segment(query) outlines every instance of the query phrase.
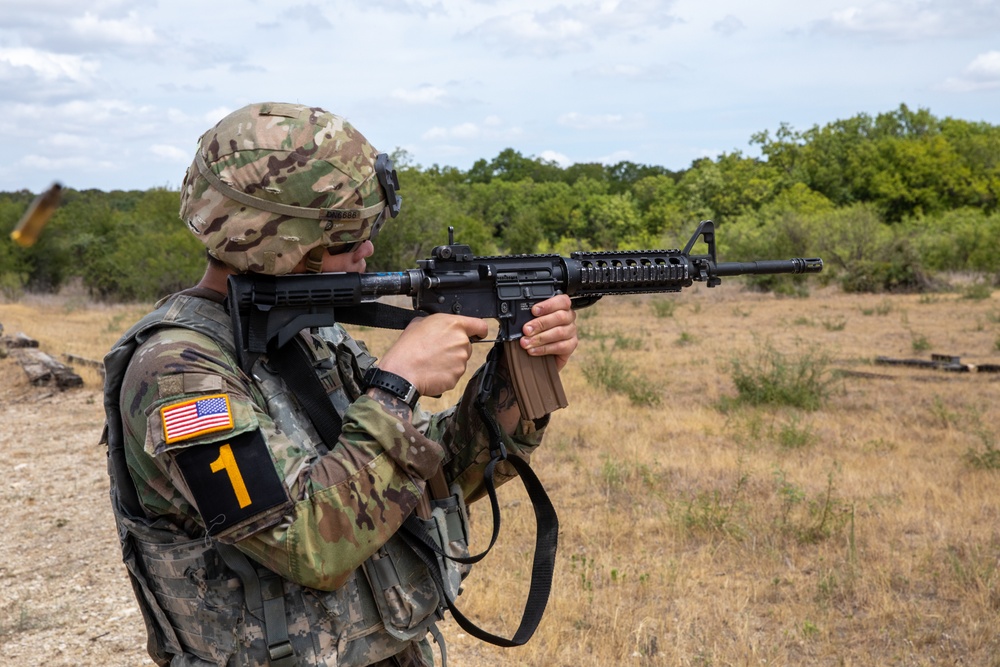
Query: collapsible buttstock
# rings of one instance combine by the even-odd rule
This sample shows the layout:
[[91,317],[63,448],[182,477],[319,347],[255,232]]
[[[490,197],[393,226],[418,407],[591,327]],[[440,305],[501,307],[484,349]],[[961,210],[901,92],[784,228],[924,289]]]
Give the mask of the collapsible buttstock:
[[518,340],[505,341],[505,356],[523,420],[535,420],[568,405],[556,364],[556,357],[549,355],[533,357],[520,347]]

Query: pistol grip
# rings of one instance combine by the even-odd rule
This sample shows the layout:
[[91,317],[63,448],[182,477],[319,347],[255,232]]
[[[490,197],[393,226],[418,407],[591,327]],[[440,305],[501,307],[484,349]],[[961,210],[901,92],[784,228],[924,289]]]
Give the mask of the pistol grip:
[[504,342],[506,358],[511,379],[523,420],[535,420],[568,405],[554,357],[550,355],[533,357],[520,347],[518,340],[509,340]]

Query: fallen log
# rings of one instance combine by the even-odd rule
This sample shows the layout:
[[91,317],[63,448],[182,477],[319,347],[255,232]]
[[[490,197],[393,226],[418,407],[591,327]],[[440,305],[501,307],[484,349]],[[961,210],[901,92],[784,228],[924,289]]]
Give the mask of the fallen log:
[[84,366],[96,369],[100,374],[103,379],[105,376],[105,369],[103,361],[95,360],[68,353],[64,353],[64,358],[67,363],[80,366]]
[[5,347],[10,348],[39,348],[39,342],[22,332],[20,332],[13,336],[4,336],[2,339]]
[[875,360],[876,365],[904,366],[963,373],[967,372],[992,373],[1000,372],[1000,365],[994,364],[970,364],[961,362],[960,357],[954,355],[932,354],[930,360],[906,358],[901,359],[878,356]]
[[12,353],[14,358],[23,369],[32,385],[39,386],[47,386],[53,384],[60,389],[83,386],[83,380],[72,368],[63,364],[47,354],[35,348],[15,348]]

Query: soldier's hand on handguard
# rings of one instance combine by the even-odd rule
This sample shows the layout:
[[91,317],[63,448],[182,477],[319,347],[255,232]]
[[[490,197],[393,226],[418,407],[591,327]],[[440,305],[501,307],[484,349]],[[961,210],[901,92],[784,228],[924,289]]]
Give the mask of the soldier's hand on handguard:
[[488,334],[488,323],[482,319],[446,314],[434,314],[414,319],[385,354],[378,365],[381,369],[401,376],[410,382],[423,396],[437,396],[455,387],[465,372],[472,353],[471,339],[485,338]]
[[536,317],[523,327],[523,336],[520,340],[520,346],[533,356],[550,355],[556,356],[556,364],[559,371],[565,366],[578,345],[576,321],[576,312],[571,309],[571,299],[565,295],[558,295],[534,305],[531,313]]

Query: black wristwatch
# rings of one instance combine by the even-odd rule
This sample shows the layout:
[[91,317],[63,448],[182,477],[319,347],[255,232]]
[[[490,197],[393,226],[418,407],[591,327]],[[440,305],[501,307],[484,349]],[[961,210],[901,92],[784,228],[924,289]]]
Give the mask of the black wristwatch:
[[376,388],[387,392],[397,397],[414,409],[419,398],[420,394],[412,384],[404,378],[391,372],[384,371],[375,366],[371,366],[365,373],[363,379],[365,389]]

